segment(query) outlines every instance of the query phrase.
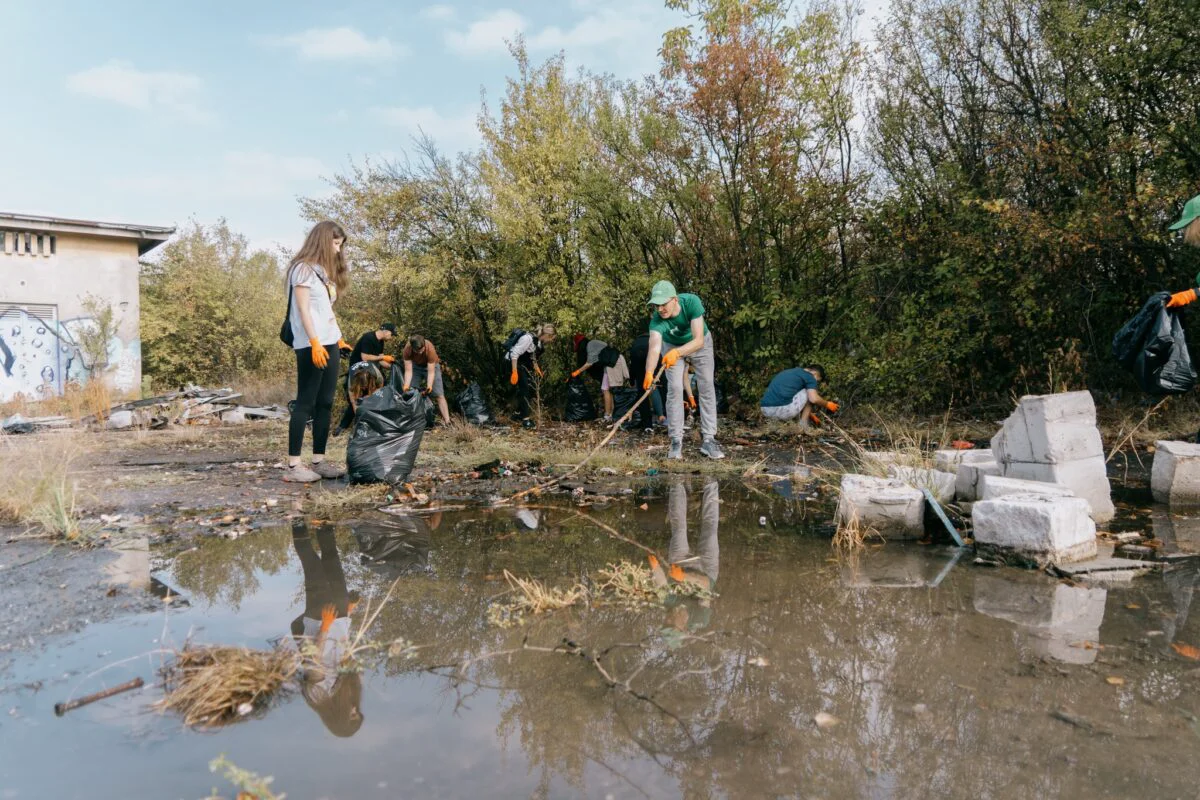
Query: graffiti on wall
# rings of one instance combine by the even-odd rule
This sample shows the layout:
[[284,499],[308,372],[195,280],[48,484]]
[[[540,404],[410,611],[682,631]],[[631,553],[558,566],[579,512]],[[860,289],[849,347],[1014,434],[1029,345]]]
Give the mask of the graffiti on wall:
[[43,399],[61,394],[65,386],[73,382],[82,385],[100,372],[108,375],[112,386],[122,392],[136,389],[138,367],[140,363],[140,341],[123,342],[117,335],[108,340],[107,364],[87,364],[79,344],[80,333],[96,325],[96,320],[86,317],[79,317],[59,322],[49,315],[33,313],[21,308],[0,306],[0,401],[10,399],[19,394],[31,399]]

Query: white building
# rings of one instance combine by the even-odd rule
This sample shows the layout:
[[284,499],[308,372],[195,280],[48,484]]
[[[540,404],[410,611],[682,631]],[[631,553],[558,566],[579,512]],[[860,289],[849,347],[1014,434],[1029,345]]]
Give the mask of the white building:
[[[34,400],[62,393],[68,382],[84,383],[99,376],[120,393],[137,393],[141,384],[141,351],[139,327],[139,258],[172,236],[175,228],[83,221],[0,212],[0,402],[20,394]],[[111,308],[110,334],[89,347],[87,333],[99,331]]]

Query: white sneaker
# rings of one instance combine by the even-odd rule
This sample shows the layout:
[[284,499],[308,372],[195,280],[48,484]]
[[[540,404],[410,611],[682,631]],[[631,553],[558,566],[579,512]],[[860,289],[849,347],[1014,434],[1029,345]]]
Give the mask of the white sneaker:
[[312,464],[311,469],[322,478],[327,479],[335,479],[343,477],[346,473],[346,469],[338,464],[323,460]]
[[287,467],[282,479],[286,482],[307,483],[319,482],[322,478],[321,475],[309,468],[301,465]]

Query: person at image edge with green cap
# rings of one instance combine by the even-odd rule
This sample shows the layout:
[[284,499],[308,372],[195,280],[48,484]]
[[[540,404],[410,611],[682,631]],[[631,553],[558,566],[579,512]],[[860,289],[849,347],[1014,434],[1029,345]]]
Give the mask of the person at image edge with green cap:
[[697,376],[699,391],[702,441],[700,451],[710,458],[719,459],[725,456],[716,440],[717,422],[717,403],[714,382],[715,357],[712,337],[704,319],[705,309],[699,297],[693,294],[678,294],[671,281],[661,280],[654,285],[648,304],[654,309],[649,324],[650,339],[643,385],[644,391],[650,388],[664,342],[671,347],[661,358],[666,370],[668,389],[666,410],[670,443],[667,459],[681,459],[684,417],[683,386],[686,370],[685,361],[690,362]]
[[[1200,248],[1200,194],[1188,201],[1185,205],[1180,219],[1169,227],[1171,231],[1183,231],[1183,239],[1186,244]],[[1197,299],[1197,288],[1193,288],[1173,294],[1167,304],[1166,308],[1175,308],[1187,305]],[[1200,273],[1196,277],[1197,286],[1200,287]]]

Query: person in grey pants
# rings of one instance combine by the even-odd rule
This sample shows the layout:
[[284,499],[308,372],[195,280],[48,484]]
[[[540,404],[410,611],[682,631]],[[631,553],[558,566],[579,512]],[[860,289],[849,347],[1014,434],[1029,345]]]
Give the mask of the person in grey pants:
[[671,346],[662,356],[662,363],[666,368],[668,390],[666,411],[670,444],[667,459],[682,459],[684,412],[684,384],[687,363],[691,364],[696,374],[699,393],[702,441],[699,452],[713,459],[724,459],[724,454],[716,440],[717,425],[716,396],[714,381],[715,356],[712,337],[704,318],[705,309],[699,297],[693,294],[678,294],[671,282],[663,280],[654,285],[648,305],[654,308],[649,324],[650,339],[642,390],[649,390],[663,344]]

